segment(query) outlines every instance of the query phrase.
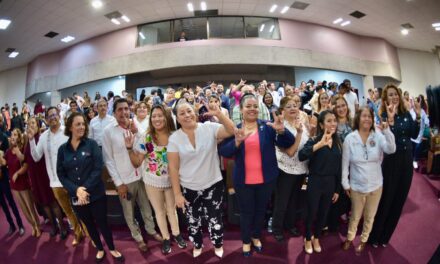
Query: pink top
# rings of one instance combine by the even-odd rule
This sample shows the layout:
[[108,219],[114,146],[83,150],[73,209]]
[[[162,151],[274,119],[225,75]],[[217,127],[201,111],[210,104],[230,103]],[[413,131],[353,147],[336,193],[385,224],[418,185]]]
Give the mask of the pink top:
[[245,140],[245,184],[260,184],[264,183],[262,164],[262,160],[260,146],[260,141],[258,132],[256,132],[251,135]]
[[241,92],[237,90],[236,91],[232,91],[231,94],[235,99],[235,105],[239,105],[241,97]]

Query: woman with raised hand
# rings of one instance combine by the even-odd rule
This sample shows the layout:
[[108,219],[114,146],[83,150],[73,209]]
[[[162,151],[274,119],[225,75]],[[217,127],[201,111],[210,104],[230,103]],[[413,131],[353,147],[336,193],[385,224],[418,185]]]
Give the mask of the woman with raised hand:
[[374,111],[366,105],[358,110],[355,116],[354,123],[354,131],[347,136],[343,144],[342,173],[342,184],[345,191],[351,200],[351,214],[346,241],[342,245],[343,250],[349,249],[356,235],[358,223],[363,216],[363,225],[360,244],[356,248],[356,253],[361,253],[364,249],[373,225],[374,219],[379,203],[382,192],[382,187],[383,181],[381,165],[383,155],[395,153],[396,148],[395,139],[386,122],[382,123],[381,132],[375,132]]
[[382,163],[383,181],[383,192],[372,230],[369,237],[369,242],[376,248],[379,244],[386,247],[398,223],[411,185],[413,173],[413,167],[412,163],[413,159],[412,146],[411,138],[416,138],[420,130],[421,114],[421,107],[419,102],[414,102],[415,119],[412,118],[410,112],[406,109],[400,90],[393,84],[387,84],[382,93],[382,104],[379,112],[382,119],[387,121],[395,137],[396,147],[395,154],[385,155]]
[[[309,160],[309,173],[307,189],[307,215],[305,221],[306,230],[305,239],[305,252],[311,255],[314,251],[320,253],[322,250],[319,240],[323,228],[326,222],[327,213],[333,201],[334,204],[338,199],[341,182],[341,172],[342,146],[336,132],[337,123],[335,115],[329,109],[321,112],[318,119],[317,136],[309,140],[299,152],[299,160],[304,161]],[[314,231],[312,236],[312,223],[316,218]]]
[[[31,187],[29,177],[27,172],[28,168],[28,163],[20,161],[24,160],[23,152],[25,143],[25,139],[20,129],[17,128],[12,131],[10,139],[10,145],[4,156],[5,157],[0,156],[0,165],[8,167],[10,178],[9,176],[9,181],[11,188],[16,200],[18,201],[23,213],[31,226],[32,226],[32,236],[39,237],[41,236],[40,224],[38,216],[36,212],[34,200],[31,191]],[[25,231],[22,231],[23,227],[20,227],[20,234]]]
[[290,148],[276,148],[276,152],[278,164],[279,174],[275,191],[272,228],[274,237],[278,241],[284,240],[283,230],[285,225],[294,237],[301,235],[295,225],[297,212],[299,205],[299,201],[302,184],[308,172],[308,161],[301,162],[298,158],[298,153],[309,139],[309,132],[305,125],[301,120],[300,112],[301,100],[297,94],[290,97],[285,97],[281,100],[280,109],[284,117],[284,125],[295,137],[295,142]]
[[202,252],[203,241],[202,230],[202,218],[207,217],[208,227],[210,238],[215,248],[215,253],[220,259],[223,255],[223,235],[222,206],[224,195],[224,189],[217,150],[217,142],[233,135],[235,127],[232,121],[221,112],[220,108],[213,108],[208,106],[209,110],[207,114],[216,116],[220,123],[207,122],[198,124],[196,114],[192,105],[183,99],[176,106],[176,118],[181,127],[169,137],[167,149],[167,157],[169,162],[168,173],[169,173],[177,207],[182,208],[186,215],[188,223],[189,240],[194,244],[193,256],[198,257]]
[[85,116],[81,113],[76,112],[71,114],[67,119],[66,126],[64,133],[69,138],[67,142],[61,145],[58,150],[57,157],[57,175],[64,188],[68,191],[71,201],[72,207],[79,219],[84,223],[91,238],[98,251],[95,258],[96,262],[101,262],[105,259],[105,254],[98,230],[103,236],[113,258],[118,261],[124,261],[123,255],[114,248],[112,232],[107,222],[107,202],[104,184],[101,178],[101,174],[103,166],[102,152],[97,143],[92,139],[88,139],[88,126]]
[[277,179],[279,173],[276,169],[278,165],[275,150],[275,145],[280,147],[286,149],[293,145],[295,140],[293,135],[284,127],[283,116],[274,116],[274,124],[257,119],[259,110],[257,97],[252,94],[245,94],[240,101],[240,111],[243,117],[243,121],[238,127],[235,132],[235,137],[227,140],[220,148],[220,154],[226,157],[231,157],[235,156],[235,162],[233,174],[234,187],[237,194],[240,210],[240,222],[241,236],[243,244],[243,255],[247,257],[251,256],[251,242],[257,252],[262,252],[261,233],[263,228],[265,212]]
[[175,201],[168,170],[167,147],[169,138],[175,130],[174,122],[169,111],[168,111],[161,105],[155,105],[152,108],[149,118],[149,130],[144,133],[135,141],[134,135],[128,130],[125,136],[125,143],[132,163],[136,168],[142,166],[143,175],[143,179],[148,197],[154,209],[157,222],[163,238],[162,247],[162,253],[166,255],[171,252],[171,238],[168,228],[167,217],[170,224],[172,233],[174,240],[180,248],[186,248],[187,244],[181,235],[178,222],[175,205]]

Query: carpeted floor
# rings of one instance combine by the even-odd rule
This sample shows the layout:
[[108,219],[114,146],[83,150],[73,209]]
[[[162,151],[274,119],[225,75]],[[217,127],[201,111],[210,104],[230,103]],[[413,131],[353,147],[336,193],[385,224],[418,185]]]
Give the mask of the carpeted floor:
[[[345,237],[347,226],[342,226],[340,232],[322,237],[321,242],[323,252],[310,255],[305,254],[303,250],[303,238],[291,238],[283,243],[278,243],[266,232],[263,239],[264,251],[260,254],[254,253],[251,258],[244,258],[241,254],[241,244],[239,230],[237,226],[227,226],[225,236],[224,246],[225,252],[224,257],[221,261],[215,256],[209,239],[205,236],[205,246],[203,254],[197,260],[193,260],[191,247],[181,251],[174,243],[171,255],[163,256],[160,251],[160,244],[149,239],[148,243],[150,251],[141,255],[132,239],[126,227],[113,227],[116,247],[126,256],[126,263],[213,263],[219,262],[226,263],[355,263],[427,263],[440,243],[440,203],[437,196],[440,181],[427,178],[423,175],[415,173],[410,193],[398,226],[388,247],[375,249],[368,246],[361,256],[356,256],[353,249],[347,252],[341,251],[340,246]],[[87,239],[76,248],[71,248],[72,236],[64,241],[59,241],[59,237],[52,239],[48,235],[49,226],[44,226],[44,233],[39,240],[30,235],[30,227],[26,224],[27,232],[23,237],[19,237],[17,233],[9,237],[5,235],[8,229],[8,225],[2,211],[0,209],[0,263],[43,263],[48,264],[93,263],[96,252]],[[111,256],[107,254],[107,263],[113,263]],[[354,243],[359,243],[357,238]]]

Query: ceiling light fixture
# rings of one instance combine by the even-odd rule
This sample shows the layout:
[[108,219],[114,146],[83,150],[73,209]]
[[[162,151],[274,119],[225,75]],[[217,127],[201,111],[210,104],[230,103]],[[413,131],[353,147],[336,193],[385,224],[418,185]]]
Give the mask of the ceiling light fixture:
[[271,26],[269,31],[272,32],[273,32],[275,26],[273,25]]
[[278,6],[275,4],[273,5],[272,6],[269,11],[271,13],[272,13],[276,10]]
[[343,27],[348,25],[351,24],[351,21],[346,21],[342,23],[341,24],[342,28]]
[[341,18],[339,18],[335,20],[334,19],[333,24],[338,24],[342,22],[344,20]]
[[19,52],[13,51],[15,52],[11,52],[8,57],[10,58],[14,58],[18,56],[19,54]]
[[5,30],[7,27],[8,29],[8,27],[11,22],[11,20],[5,19],[0,19],[0,29]]
[[192,3],[188,3],[187,6],[188,10],[191,12],[195,11],[194,10],[193,4]]
[[405,28],[402,28],[401,30],[401,34],[404,35],[408,35],[409,34],[409,30]]
[[289,6],[285,6],[281,11],[280,13],[282,14],[286,13],[289,9]]
[[98,9],[102,7],[103,5],[102,1],[98,0],[93,0],[95,1],[92,1],[91,5],[96,9]]
[[433,23],[432,25],[434,28],[439,27],[440,27],[440,23]]
[[439,27],[435,27],[436,32],[437,31],[440,31],[440,25]]
[[201,5],[201,9],[202,11],[206,11],[207,9],[207,7],[206,2],[201,2],[200,7]]
[[265,24],[262,24],[260,28],[260,32],[262,32],[264,30],[265,26]]
[[139,36],[144,40],[145,40],[145,37],[143,33],[141,32],[139,32]]
[[69,35],[70,36],[67,36],[61,39],[61,41],[67,43],[75,39],[75,38]]
[[128,23],[129,21],[130,23],[130,19],[125,15],[124,15],[120,18],[123,20]]
[[120,25],[120,23],[116,18],[112,18],[111,21],[113,23],[117,25]]

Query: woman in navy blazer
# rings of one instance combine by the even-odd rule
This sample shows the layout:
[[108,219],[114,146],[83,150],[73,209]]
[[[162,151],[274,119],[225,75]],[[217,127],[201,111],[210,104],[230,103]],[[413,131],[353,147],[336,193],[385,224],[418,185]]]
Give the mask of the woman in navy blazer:
[[288,148],[294,143],[295,139],[293,135],[287,130],[284,127],[282,116],[274,116],[274,123],[265,122],[257,119],[259,110],[258,107],[258,99],[252,94],[245,94],[240,101],[240,110],[243,117],[243,122],[239,125],[235,132],[235,136],[226,140],[220,147],[220,155],[227,157],[231,157],[235,156],[235,162],[233,174],[234,187],[238,198],[240,209],[240,221],[241,235],[243,243],[243,255],[247,257],[251,255],[251,241],[256,251],[259,252],[263,249],[260,238],[263,226],[266,209],[278,176],[278,168],[275,149],[275,144],[281,148]]

